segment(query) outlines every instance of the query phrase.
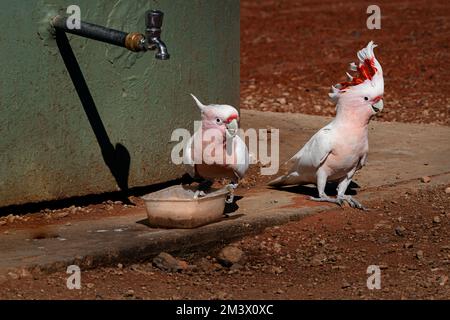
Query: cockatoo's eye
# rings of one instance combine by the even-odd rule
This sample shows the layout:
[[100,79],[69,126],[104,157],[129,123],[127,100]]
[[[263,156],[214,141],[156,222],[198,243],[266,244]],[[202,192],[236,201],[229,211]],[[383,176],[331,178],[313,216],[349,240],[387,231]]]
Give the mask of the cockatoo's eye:
[[364,97],[364,100],[368,101],[370,99],[368,97]]
[[216,122],[217,124],[221,124],[222,122],[223,121],[219,118],[216,118]]

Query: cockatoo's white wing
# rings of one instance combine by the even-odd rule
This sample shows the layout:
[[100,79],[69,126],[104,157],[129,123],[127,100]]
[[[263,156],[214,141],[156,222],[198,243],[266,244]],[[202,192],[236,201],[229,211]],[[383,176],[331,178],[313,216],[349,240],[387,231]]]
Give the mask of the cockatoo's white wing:
[[277,178],[268,184],[272,186],[278,186],[308,182],[314,177],[317,170],[324,162],[332,150],[333,140],[333,135],[332,130],[334,124],[330,123],[315,134],[311,138],[304,146],[301,150],[296,153],[288,162],[291,166],[287,174]]
[[319,168],[321,164],[325,161],[329,154],[332,150],[333,139],[332,128],[332,123],[321,129],[315,134],[311,138],[305,145],[297,154],[293,156],[291,160],[295,161],[299,166],[304,167],[310,167],[315,169]]
[[243,177],[249,166],[249,155],[247,147],[244,141],[239,136],[235,136],[233,140],[234,142],[234,146],[236,154],[236,164],[234,164],[230,165],[239,179],[243,178]]

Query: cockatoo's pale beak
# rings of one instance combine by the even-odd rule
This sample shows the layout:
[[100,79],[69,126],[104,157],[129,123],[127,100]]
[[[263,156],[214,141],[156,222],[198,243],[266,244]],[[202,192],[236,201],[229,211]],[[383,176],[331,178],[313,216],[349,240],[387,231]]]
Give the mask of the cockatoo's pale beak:
[[377,101],[373,104],[372,105],[372,109],[375,110],[373,111],[377,113],[379,112],[383,109],[384,103],[383,104],[383,99],[380,99]]
[[224,125],[226,125],[226,132],[227,138],[231,138],[235,137],[238,131],[238,124],[237,119],[234,119]]

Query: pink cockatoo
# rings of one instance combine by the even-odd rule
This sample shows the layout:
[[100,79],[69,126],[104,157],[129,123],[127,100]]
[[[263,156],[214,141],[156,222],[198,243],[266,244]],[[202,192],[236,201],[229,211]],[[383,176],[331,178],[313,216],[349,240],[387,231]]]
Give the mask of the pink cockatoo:
[[[347,73],[348,81],[332,86],[332,91],[329,95],[336,104],[336,115],[332,122],[321,129],[310,139],[300,151],[291,158],[293,164],[288,173],[270,182],[270,186],[300,185],[316,183],[318,191],[319,198],[311,197],[311,200],[332,202],[341,205],[345,200],[352,207],[365,209],[360,203],[349,195],[345,195],[346,190],[356,172],[365,165],[368,153],[368,123],[372,117],[383,109],[384,80],[381,66],[375,57],[373,50],[376,46],[371,40],[368,45],[357,53],[360,64],[350,63],[350,71],[357,71],[357,76],[353,77]],[[325,192],[326,181],[338,182],[336,198],[328,197]]]
[[[200,102],[195,96],[191,94],[201,112],[201,126],[187,142],[183,158],[183,162],[189,175],[194,178],[203,178],[205,182],[200,185],[204,188],[209,188],[215,179],[225,178],[231,181],[229,185],[230,190],[237,187],[239,179],[243,178],[249,166],[249,156],[247,147],[244,142],[238,134],[239,113],[235,108],[229,105],[215,104],[205,105]],[[199,190],[195,196],[204,195],[204,190]]]

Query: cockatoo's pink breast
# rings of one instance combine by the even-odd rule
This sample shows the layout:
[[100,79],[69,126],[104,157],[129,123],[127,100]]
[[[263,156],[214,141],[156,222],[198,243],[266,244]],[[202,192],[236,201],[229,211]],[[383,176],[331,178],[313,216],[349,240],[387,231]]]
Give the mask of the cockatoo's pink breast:
[[350,170],[358,166],[358,164],[368,151],[367,129],[359,127],[349,127],[340,130],[336,130],[336,134],[332,151],[328,156],[323,165],[324,168],[328,174],[330,181],[338,180],[345,176]]
[[[195,164],[195,170],[198,175],[204,178],[210,179],[219,178],[224,178],[235,179],[236,175],[232,166],[238,164],[237,155],[236,153],[237,149],[236,147],[232,149],[230,154],[227,155],[225,134],[220,131],[214,131],[214,128],[210,129],[209,134],[206,128],[203,128],[202,135],[202,141],[201,148],[196,144],[192,150],[192,158],[196,152],[201,156],[202,164]],[[212,134],[216,138],[211,140]],[[233,142],[237,142],[234,139]]]

